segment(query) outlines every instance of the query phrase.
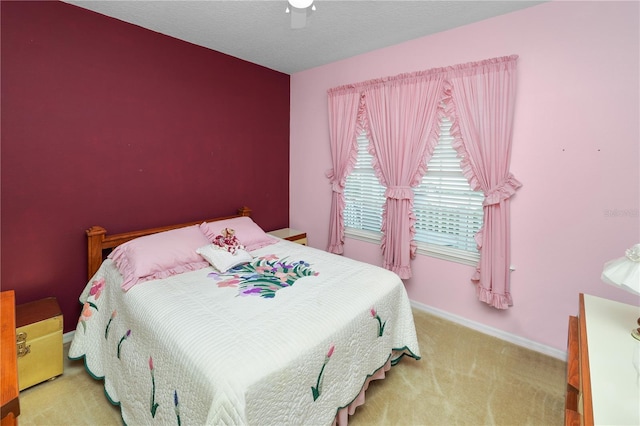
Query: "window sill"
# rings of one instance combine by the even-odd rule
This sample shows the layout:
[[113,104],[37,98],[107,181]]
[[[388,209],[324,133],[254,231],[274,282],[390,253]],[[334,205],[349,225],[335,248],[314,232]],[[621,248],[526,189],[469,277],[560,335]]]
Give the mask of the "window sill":
[[477,253],[473,253],[449,247],[440,246],[417,242],[417,253],[419,254],[467,265],[476,267],[481,256]]
[[376,244],[380,244],[381,237],[381,233],[377,232],[368,231],[351,228],[345,228],[345,237],[347,237],[358,240]]
[[[453,262],[477,267],[480,257],[479,253],[473,253],[453,248],[423,243],[418,242],[416,253],[418,254]],[[381,234],[376,232],[366,231],[349,228],[345,228],[345,237],[380,245]]]

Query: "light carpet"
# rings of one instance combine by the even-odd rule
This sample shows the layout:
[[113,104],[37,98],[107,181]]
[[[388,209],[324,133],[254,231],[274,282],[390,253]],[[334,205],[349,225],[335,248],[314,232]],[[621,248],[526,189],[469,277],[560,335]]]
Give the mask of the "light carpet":
[[[349,426],[393,425],[563,425],[566,363],[562,361],[479,332],[419,310],[413,309],[422,358],[419,362],[407,357],[389,371],[385,380],[371,383],[366,395],[366,401],[349,420]],[[65,344],[64,375],[20,392],[21,415],[17,418],[20,425],[64,426],[73,425],[122,425],[119,407],[112,405],[105,396],[103,382],[92,378],[85,370],[83,361],[73,361],[66,359],[69,344]]]

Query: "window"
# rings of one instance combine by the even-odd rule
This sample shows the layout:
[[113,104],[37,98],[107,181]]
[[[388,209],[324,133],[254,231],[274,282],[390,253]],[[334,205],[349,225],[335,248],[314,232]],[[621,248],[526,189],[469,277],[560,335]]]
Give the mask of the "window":
[[380,240],[385,189],[379,182],[372,166],[372,157],[368,151],[369,140],[364,133],[357,137],[358,147],[358,155],[356,164],[352,172],[347,178],[344,190],[345,204],[344,216],[345,224],[345,232],[357,230],[365,232],[355,232],[364,237],[368,234],[370,238]]
[[[459,159],[452,145],[453,138],[450,134],[451,122],[445,118],[440,125],[440,139],[428,164],[427,172],[418,187],[414,188],[415,240],[418,246],[418,253],[468,264],[475,265],[479,259],[474,236],[483,224],[483,192],[472,190],[462,172]],[[372,157],[367,150],[369,142],[365,133],[358,137],[358,156],[356,166],[347,179],[344,193],[346,206],[344,211],[345,233],[351,237],[373,241],[380,241],[385,188],[380,185],[371,164]]]

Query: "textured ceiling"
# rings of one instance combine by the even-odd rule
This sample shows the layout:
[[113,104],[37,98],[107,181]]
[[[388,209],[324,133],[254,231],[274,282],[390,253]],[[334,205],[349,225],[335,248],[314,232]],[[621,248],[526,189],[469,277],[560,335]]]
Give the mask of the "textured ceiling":
[[377,49],[536,5],[543,1],[429,1],[347,1],[315,0],[316,11],[307,13],[305,28],[291,29],[291,17],[299,15],[285,13],[287,0],[244,1],[240,0],[218,1],[145,1],[141,0],[115,1],[92,0],[88,1],[63,0],[80,7],[205,47],[288,74],[294,73]]

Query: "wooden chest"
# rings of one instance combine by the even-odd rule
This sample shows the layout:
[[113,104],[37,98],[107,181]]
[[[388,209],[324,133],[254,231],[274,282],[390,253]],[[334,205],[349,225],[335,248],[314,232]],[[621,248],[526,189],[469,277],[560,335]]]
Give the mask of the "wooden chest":
[[63,328],[63,315],[55,298],[51,297],[16,306],[16,333],[18,360],[18,375],[19,389],[22,390],[39,383],[54,378],[63,373],[63,344],[62,340]]

